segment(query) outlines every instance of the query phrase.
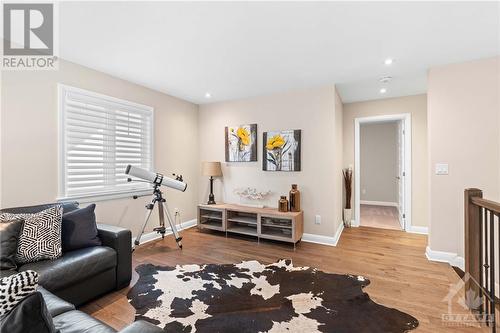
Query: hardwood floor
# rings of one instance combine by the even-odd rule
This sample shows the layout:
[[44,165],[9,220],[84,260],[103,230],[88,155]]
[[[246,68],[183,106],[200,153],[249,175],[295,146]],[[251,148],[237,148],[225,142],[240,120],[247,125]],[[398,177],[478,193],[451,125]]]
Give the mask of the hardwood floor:
[[387,229],[398,230],[402,230],[399,222],[398,209],[395,207],[382,206],[370,205],[360,205],[360,222],[361,226],[381,228]]
[[[183,251],[177,249],[171,237],[145,244],[135,251],[133,262],[134,267],[143,263],[151,263],[161,265],[170,265],[196,263],[234,263],[244,260],[256,259],[264,263],[269,263],[281,258],[293,258],[294,265],[315,267],[328,272],[358,274],[370,278],[371,284],[364,289],[374,301],[389,307],[393,307],[412,315],[419,320],[420,325],[415,332],[489,332],[487,328],[461,327],[446,327],[441,320],[441,315],[447,313],[448,305],[444,299],[448,294],[450,285],[457,283],[460,279],[448,264],[429,262],[424,255],[427,242],[426,236],[385,229],[362,227],[344,230],[337,247],[333,247],[303,242],[299,243],[295,251],[292,246],[282,243],[263,241],[259,244],[252,238],[226,237],[221,233],[202,231],[193,228],[184,232]],[[118,329],[123,327],[134,320],[134,309],[128,303],[126,295],[129,287],[117,292],[111,293],[84,306],[82,310]],[[453,300],[453,313],[466,312],[457,303],[459,295]],[[131,285],[135,283],[137,276],[135,272]]]

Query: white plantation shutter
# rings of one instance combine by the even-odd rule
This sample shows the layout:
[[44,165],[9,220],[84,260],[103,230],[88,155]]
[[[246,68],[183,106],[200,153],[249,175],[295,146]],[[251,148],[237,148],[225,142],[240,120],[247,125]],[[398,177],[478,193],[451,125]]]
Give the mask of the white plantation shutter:
[[65,198],[78,198],[90,196],[103,196],[143,191],[151,189],[150,184],[137,182],[127,182],[127,176],[124,172],[128,164],[150,170],[152,169],[153,135],[153,108],[123,100],[68,86],[59,85],[59,95],[61,119],[61,191],[60,195]]

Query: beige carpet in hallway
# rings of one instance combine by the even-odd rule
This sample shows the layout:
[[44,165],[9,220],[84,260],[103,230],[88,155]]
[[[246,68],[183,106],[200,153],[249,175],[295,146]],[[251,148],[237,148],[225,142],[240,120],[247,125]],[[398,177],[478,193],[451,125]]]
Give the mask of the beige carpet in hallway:
[[360,222],[361,226],[389,229],[397,230],[401,230],[400,223],[399,225],[398,211],[396,207],[379,206],[371,205],[361,205],[361,218]]

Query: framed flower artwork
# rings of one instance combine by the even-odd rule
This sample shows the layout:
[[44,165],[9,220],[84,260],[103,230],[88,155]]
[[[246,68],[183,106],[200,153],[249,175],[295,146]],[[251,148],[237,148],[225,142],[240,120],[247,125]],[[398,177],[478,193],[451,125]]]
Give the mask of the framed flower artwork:
[[248,124],[250,125],[229,126],[225,127],[225,162],[253,162],[257,161],[257,124]]
[[263,171],[301,171],[301,130],[284,130],[282,131],[271,131],[263,133]]

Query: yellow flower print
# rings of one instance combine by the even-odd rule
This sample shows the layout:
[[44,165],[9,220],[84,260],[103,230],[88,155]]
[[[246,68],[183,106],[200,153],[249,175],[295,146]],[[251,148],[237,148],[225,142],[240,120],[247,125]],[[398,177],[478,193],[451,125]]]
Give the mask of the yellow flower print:
[[285,139],[279,134],[277,134],[269,139],[266,146],[267,150],[271,150],[283,147],[285,143]]
[[241,140],[241,144],[245,145],[245,146],[250,144],[250,134],[245,128],[241,127],[237,129],[237,135],[240,139]]

